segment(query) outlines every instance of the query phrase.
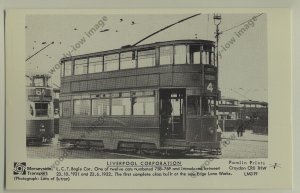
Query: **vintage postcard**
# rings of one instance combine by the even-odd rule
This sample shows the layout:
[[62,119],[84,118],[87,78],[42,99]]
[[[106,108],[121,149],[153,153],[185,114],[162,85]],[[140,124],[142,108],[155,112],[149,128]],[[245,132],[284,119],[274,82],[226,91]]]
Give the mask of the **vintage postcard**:
[[171,9],[135,10],[6,10],[6,185],[7,189],[231,189],[292,188],[291,73],[291,39],[290,10],[283,9]]

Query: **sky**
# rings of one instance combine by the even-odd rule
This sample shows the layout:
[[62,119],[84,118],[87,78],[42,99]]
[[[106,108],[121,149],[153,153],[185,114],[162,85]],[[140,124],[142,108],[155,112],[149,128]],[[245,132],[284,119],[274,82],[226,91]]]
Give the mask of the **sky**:
[[[192,15],[180,14],[174,14],[170,15],[157,13],[149,15],[128,15],[62,15],[30,15],[26,17],[26,24],[25,28],[26,36],[26,54],[28,58],[53,41],[54,43],[43,50],[26,61],[26,72],[28,75],[37,73],[48,74],[65,54],[72,50],[72,55],[76,55],[108,50],[120,48],[121,46],[133,44],[150,34],[166,26]],[[219,47],[220,52],[219,63],[219,88],[223,96],[243,100],[249,100],[268,101],[268,82],[267,27],[267,17],[265,13],[256,18],[251,24],[247,22],[239,26],[242,23],[259,14],[222,14],[222,21],[220,25],[220,31],[224,31],[220,36]],[[202,14],[172,27],[144,41],[140,44],[183,39],[202,39],[215,41],[215,27],[213,19],[213,14]],[[99,20],[103,20],[105,17],[104,26],[88,38],[85,33],[89,31]],[[52,76],[51,80],[53,84],[60,86],[60,69],[50,74]],[[79,48],[75,50],[72,48],[84,37],[85,41]],[[244,27],[244,34],[236,34]],[[100,31],[105,29],[105,33]],[[232,30],[226,31],[234,27]]]

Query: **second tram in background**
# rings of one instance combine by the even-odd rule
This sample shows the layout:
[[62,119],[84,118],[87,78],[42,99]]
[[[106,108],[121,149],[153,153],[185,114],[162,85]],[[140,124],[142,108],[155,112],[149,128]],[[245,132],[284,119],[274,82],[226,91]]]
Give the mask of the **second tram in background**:
[[236,99],[228,98],[224,98],[222,97],[218,102],[218,117],[219,121],[218,122],[223,132],[228,131],[236,131],[240,125],[242,121],[241,118],[239,101]]
[[163,152],[195,152],[220,153],[221,144],[218,135],[217,118],[215,105],[219,95],[217,80],[218,68],[215,63],[215,47],[214,42],[205,40],[178,40],[174,41],[160,42],[144,45],[123,47],[119,49],[70,57],[61,59],[62,71],[60,101],[61,115],[59,123],[60,127],[60,134],[59,141],[68,142],[75,145],[102,146],[107,149],[143,151],[152,150]]
[[32,76],[26,76],[27,80],[27,86],[26,88],[27,96],[26,131],[26,141],[27,145],[34,143],[38,143],[49,142],[54,136],[54,128],[53,105],[53,89],[47,84],[51,76],[45,75],[34,75]]
[[245,122],[245,127],[249,129],[253,130],[254,133],[258,133],[267,134],[268,132],[268,104],[267,102],[257,101],[247,100],[243,100],[245,101],[240,101],[240,111],[242,120]]

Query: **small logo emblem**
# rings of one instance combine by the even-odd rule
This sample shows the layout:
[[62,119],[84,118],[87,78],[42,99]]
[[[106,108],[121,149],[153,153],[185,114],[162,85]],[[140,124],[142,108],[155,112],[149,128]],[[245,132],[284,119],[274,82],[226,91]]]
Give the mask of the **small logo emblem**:
[[16,175],[26,175],[26,162],[14,162],[14,167],[13,174]]

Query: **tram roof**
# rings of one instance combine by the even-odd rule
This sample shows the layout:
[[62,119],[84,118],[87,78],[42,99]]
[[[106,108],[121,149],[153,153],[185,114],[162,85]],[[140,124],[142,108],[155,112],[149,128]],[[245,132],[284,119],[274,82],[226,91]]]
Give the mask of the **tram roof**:
[[138,49],[142,49],[160,46],[164,46],[176,44],[200,44],[214,44],[214,41],[206,40],[202,40],[196,39],[198,40],[190,39],[187,39],[183,40],[176,40],[168,41],[158,42],[147,44],[140,45],[136,46],[127,45],[123,46],[120,48],[111,50],[95,52],[93,53],[83,54],[69,57],[65,57],[61,59],[61,61],[65,61],[73,59],[77,59],[85,57],[91,57],[101,55],[112,54],[116,53],[129,51]]
[[246,100],[242,100],[241,102],[240,100],[240,104],[255,104],[268,105],[268,103],[263,101],[258,101]]
[[240,101],[238,99],[227,97],[221,97],[221,100],[226,101]]
[[32,77],[39,78],[50,78],[52,77],[48,74],[42,74],[33,73],[29,74],[26,74],[27,77],[34,78]]

